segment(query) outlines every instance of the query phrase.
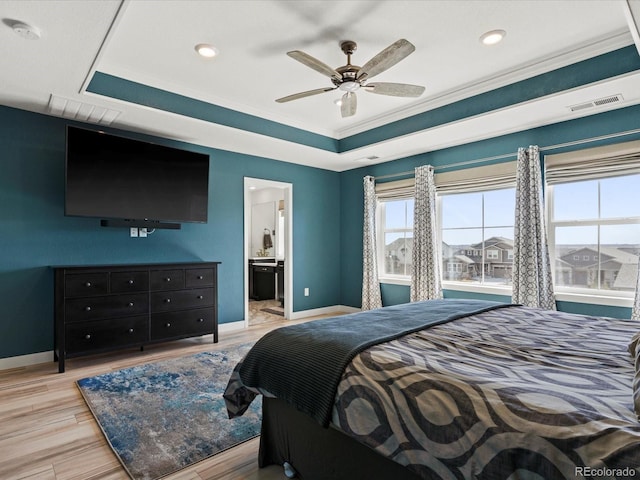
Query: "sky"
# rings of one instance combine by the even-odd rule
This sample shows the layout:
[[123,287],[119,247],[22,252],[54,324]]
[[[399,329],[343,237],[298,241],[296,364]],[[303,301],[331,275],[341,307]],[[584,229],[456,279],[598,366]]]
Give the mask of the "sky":
[[[577,221],[604,218],[612,224],[604,225],[599,229],[595,226],[568,225],[558,226],[555,235],[557,245],[598,244],[598,234],[602,245],[625,244],[640,246],[640,175],[625,176],[561,184],[554,187],[554,219],[558,221]],[[444,242],[450,245],[461,245],[478,243],[493,236],[502,236],[513,239],[513,229],[515,205],[514,188],[493,191],[441,196],[442,207],[441,214]],[[413,224],[413,202],[394,202],[387,204],[387,228],[401,228],[406,223],[411,228]],[[616,218],[635,218],[636,224],[614,225]],[[385,244],[401,236],[388,233]],[[481,227],[484,219],[484,233]]]

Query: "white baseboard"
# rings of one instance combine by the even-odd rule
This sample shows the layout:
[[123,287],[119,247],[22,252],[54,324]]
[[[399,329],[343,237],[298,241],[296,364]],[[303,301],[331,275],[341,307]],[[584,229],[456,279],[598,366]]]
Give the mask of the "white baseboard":
[[43,352],[32,354],[4,358],[0,359],[0,370],[5,370],[24,367],[49,362],[53,363],[53,351],[49,351],[47,352]]
[[241,320],[242,321],[239,321],[224,323],[218,325],[218,329],[219,333],[229,332],[244,329],[245,327],[245,322]]
[[341,305],[333,305],[335,306],[324,307],[294,312],[292,313],[291,318],[292,320],[296,320],[314,316],[332,314],[345,313],[354,313],[360,311],[360,309],[353,307]]
[[[30,366],[42,363],[53,362],[53,351],[31,354],[4,358],[0,359],[0,371],[5,370]],[[341,305],[336,305],[332,306],[293,312],[291,319],[296,320],[314,316],[341,313],[353,313],[361,310],[357,308]],[[229,332],[244,329],[245,325],[245,321],[236,321],[232,322],[219,324],[219,333]]]

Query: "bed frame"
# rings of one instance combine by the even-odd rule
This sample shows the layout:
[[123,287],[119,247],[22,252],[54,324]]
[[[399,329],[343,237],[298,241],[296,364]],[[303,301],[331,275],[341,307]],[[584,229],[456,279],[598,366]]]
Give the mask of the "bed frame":
[[282,465],[286,462],[293,466],[301,480],[369,480],[373,479],[406,480],[420,480],[418,476],[399,464],[382,456],[373,450],[354,440],[332,427],[324,428],[310,417],[289,406],[283,401],[278,399],[263,397],[263,416],[259,455],[259,466]]

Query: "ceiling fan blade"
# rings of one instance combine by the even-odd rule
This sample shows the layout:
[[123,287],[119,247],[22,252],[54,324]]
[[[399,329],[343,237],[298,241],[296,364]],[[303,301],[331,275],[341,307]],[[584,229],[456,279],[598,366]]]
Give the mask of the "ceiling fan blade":
[[276,102],[283,103],[302,98],[319,94],[334,90],[338,87],[328,87],[326,88],[322,88],[298,93],[277,99],[276,98]]
[[377,82],[379,83],[368,84],[363,87],[368,92],[377,94],[401,97],[419,97],[424,91],[426,87],[416,85],[397,83]]
[[371,78],[374,76],[379,74],[393,66],[413,52],[415,50],[415,46],[405,39],[400,39],[379,53],[366,63],[361,69],[358,74],[358,79]]
[[355,93],[351,92],[348,92],[343,95],[342,99],[341,108],[341,115],[343,118],[347,117],[352,116],[356,113],[357,105],[357,98]]
[[335,70],[319,60],[303,52],[298,50],[287,52],[287,55],[296,60],[318,72],[322,74],[332,78],[341,79],[341,75]]

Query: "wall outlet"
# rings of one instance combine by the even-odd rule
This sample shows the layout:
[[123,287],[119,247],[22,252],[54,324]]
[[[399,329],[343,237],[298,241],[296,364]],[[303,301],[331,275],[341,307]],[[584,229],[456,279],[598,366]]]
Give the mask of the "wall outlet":
[[136,227],[131,227],[130,230],[130,237],[138,237],[138,228]]
[[139,228],[139,237],[147,238],[147,228]]
[[309,296],[309,289],[310,288],[306,287],[304,289],[304,296]]

